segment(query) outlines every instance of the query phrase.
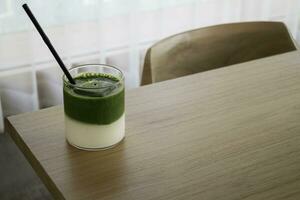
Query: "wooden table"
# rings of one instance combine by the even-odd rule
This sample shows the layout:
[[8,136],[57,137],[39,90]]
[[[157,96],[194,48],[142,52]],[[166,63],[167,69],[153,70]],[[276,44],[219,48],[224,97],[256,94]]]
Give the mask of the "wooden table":
[[126,101],[126,138],[120,145],[107,151],[89,152],[78,150],[68,145],[64,139],[63,110],[61,106],[30,113],[9,117],[6,123],[8,131],[50,191],[56,199],[100,199],[109,200],[113,199],[132,200],[168,199],[172,200],[211,199],[231,200],[238,199],[300,199],[300,53],[293,52],[197,74],[128,91]]

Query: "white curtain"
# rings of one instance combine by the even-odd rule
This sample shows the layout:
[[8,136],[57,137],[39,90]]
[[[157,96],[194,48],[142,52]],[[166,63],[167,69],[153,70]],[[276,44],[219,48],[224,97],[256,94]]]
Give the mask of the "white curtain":
[[[300,43],[300,0],[59,0],[51,1],[33,0],[29,1],[11,0],[0,0],[0,99],[2,110],[4,116],[30,111],[62,103],[62,92],[61,73],[49,51],[45,46],[21,7],[22,3],[28,3],[66,64],[68,66],[85,63],[106,63],[118,66],[125,73],[127,89],[139,86],[141,70],[146,49],[155,42],[170,35],[183,31],[216,24],[233,22],[262,20],[271,21],[283,21],[288,27],[294,38]],[[3,125],[0,118],[0,130]]]

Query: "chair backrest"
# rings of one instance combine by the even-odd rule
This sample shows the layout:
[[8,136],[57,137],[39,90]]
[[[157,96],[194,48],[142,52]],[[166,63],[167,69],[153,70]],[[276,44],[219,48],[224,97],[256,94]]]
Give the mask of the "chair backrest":
[[251,60],[296,50],[294,43],[285,25],[280,22],[245,22],[238,23],[218,25],[185,32],[169,37],[158,42],[147,50],[142,76],[142,85],[158,82],[178,77],[200,72],[218,68]]

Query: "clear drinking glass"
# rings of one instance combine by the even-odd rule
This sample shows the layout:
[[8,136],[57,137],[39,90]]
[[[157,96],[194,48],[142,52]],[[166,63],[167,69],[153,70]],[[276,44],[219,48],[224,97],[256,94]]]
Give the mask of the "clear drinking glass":
[[95,150],[108,148],[113,146],[120,142],[124,138],[125,132],[125,128],[124,81],[124,77],[121,71],[115,67],[102,64],[87,64],[74,67],[69,70],[76,83],[75,85],[71,84],[64,74],[63,79],[63,93],[64,101],[65,123],[65,133],[67,141],[72,145],[78,148],[86,150]]

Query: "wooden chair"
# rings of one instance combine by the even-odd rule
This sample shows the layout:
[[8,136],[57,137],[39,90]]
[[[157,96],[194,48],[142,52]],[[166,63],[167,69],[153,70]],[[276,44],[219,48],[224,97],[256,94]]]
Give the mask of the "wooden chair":
[[284,24],[280,22],[246,22],[242,23],[225,24],[202,28],[177,34],[162,40],[158,42],[148,49],[146,54],[141,83],[143,85],[175,78],[191,74],[201,72],[256,59],[296,50],[294,42]]

